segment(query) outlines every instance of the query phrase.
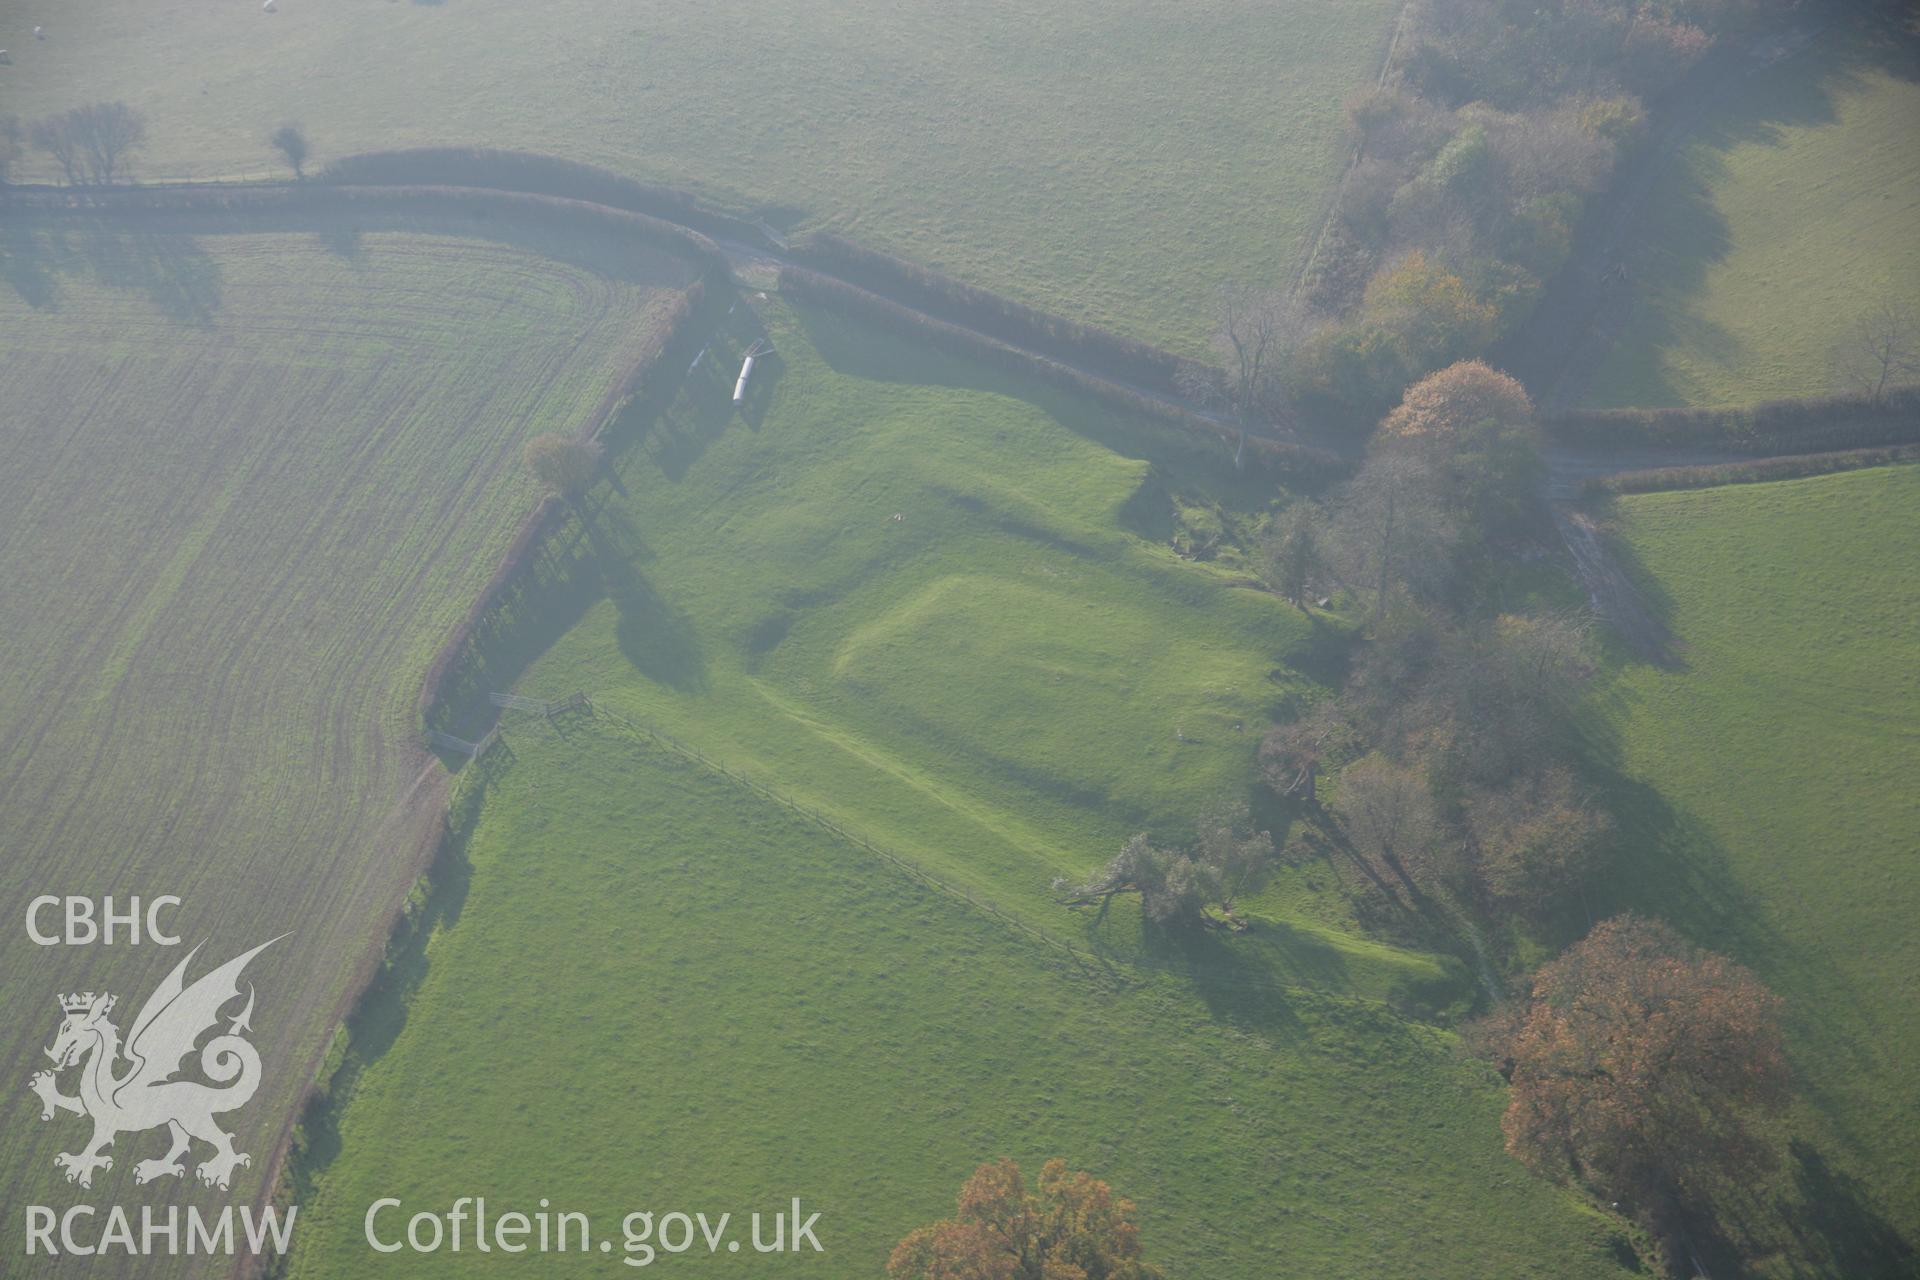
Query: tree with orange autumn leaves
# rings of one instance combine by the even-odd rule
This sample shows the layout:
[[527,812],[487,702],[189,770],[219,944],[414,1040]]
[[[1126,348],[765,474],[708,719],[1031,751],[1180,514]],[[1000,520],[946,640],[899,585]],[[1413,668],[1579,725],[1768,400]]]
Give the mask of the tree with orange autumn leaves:
[[1543,1177],[1582,1184],[1631,1213],[1669,1245],[1683,1215],[1704,1210],[1720,1180],[1769,1161],[1772,1152],[1746,1125],[1750,1111],[1782,1107],[1787,1099],[1788,1071],[1778,1020],[1780,1001],[1749,970],[1723,957],[1697,950],[1659,921],[1624,915],[1600,923],[1579,943],[1534,974],[1528,1003],[1482,1031],[1513,1087],[1503,1124],[1508,1151]]
[[960,1189],[955,1217],[916,1229],[895,1248],[887,1265],[887,1280],[1165,1280],[1162,1271],[1140,1260],[1141,1248],[1131,1200],[1114,1196],[1108,1185],[1084,1172],[1069,1172],[1063,1159],[1049,1160],[1041,1171],[1035,1191],[1029,1191],[1015,1162],[1005,1159],[981,1165]]

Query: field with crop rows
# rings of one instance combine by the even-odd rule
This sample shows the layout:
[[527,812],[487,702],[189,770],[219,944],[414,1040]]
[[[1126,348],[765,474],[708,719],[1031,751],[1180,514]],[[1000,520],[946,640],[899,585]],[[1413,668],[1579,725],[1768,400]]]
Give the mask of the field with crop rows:
[[[186,235],[117,224],[13,220],[6,229],[8,286],[0,291],[0,452],[0,622],[7,640],[0,678],[0,822],[12,903],[32,894],[179,894],[175,929],[217,963],[279,932],[294,933],[251,967],[266,1083],[249,1108],[228,1118],[254,1162],[235,1191],[254,1192],[354,979],[420,866],[419,838],[436,813],[440,773],[414,740],[414,701],[431,655],[476,595],[535,495],[517,447],[532,432],[582,428],[645,340],[653,313],[687,278],[680,264],[622,253],[607,274],[490,242],[425,232]],[[44,1124],[23,1087],[57,1025],[55,990],[113,988],[127,1020],[179,953],[154,947],[36,948],[16,924],[0,935],[0,1076],[9,1082],[0,1174],[9,1204],[44,1203],[58,1185],[51,1156],[80,1144],[80,1120]],[[158,1154],[163,1134],[123,1137],[99,1199],[130,1185],[133,1158]],[[18,1255],[19,1218],[8,1216],[5,1249]]]
[[587,0],[464,0],[449,4],[283,0],[276,13],[197,0],[99,0],[82,17],[56,0],[23,0],[0,23],[0,43],[13,47],[8,109],[27,117],[101,98],[124,98],[151,118],[145,170],[156,174],[262,174],[278,165],[264,139],[284,119],[304,123],[319,163],[339,154],[399,146],[461,144],[536,150],[603,165],[633,177],[693,187],[726,204],[763,209],[777,222],[827,228],[1044,308],[1191,350],[1206,337],[1212,293],[1228,275],[1280,283],[1290,274],[1345,156],[1341,101],[1378,71],[1399,0],[1205,0],[1077,6],[1006,0],[917,6],[801,0],[676,0],[613,7]]

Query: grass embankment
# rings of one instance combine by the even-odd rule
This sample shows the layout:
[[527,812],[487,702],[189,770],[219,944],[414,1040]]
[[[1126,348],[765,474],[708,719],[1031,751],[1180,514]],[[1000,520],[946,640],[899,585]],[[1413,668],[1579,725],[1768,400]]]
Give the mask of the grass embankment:
[[1766,70],[1749,75],[1714,106],[1679,154],[1668,160],[1624,260],[1637,290],[1616,342],[1588,389],[1587,404],[1598,407],[1738,404],[1853,388],[1833,386],[1833,350],[1873,306],[1920,296],[1920,149],[1913,145],[1914,121],[1920,118],[1920,58],[1911,41],[1887,42],[1849,18],[1827,29],[1812,46]]
[[[1064,394],[1015,399],[1006,381],[830,316],[765,305],[778,358],[762,367],[743,420],[727,402],[752,315],[744,307],[661,422],[617,463],[624,490],[595,520],[614,588],[540,663],[539,692],[585,690],[612,708],[657,725],[1037,927],[1080,937],[1081,922],[1050,903],[1051,879],[1084,877],[1138,830],[1180,840],[1209,800],[1247,797],[1252,749],[1271,714],[1314,690],[1308,670],[1340,647],[1337,631],[1246,585],[1245,567],[1183,561],[1168,544],[1234,525],[1244,536],[1279,491],[1252,473],[1235,476],[1226,447],[1117,418]],[[1430,961],[1348,933],[1327,876],[1300,874],[1270,898],[1267,923],[1230,950],[1259,977],[1437,999],[1454,976]],[[1131,958],[1140,946],[1126,911],[1084,941]],[[1156,962],[1204,962],[1222,948],[1206,945]]]
[[[1786,1129],[1818,1149],[1796,1150],[1779,1178],[1764,1185],[1752,1224],[1762,1238],[1789,1248],[1788,1225],[1815,1244],[1852,1242],[1833,1274],[1902,1274],[1884,1248],[1889,1220],[1913,1242],[1920,1224],[1920,1167],[1911,1138],[1920,1127],[1912,1064],[1920,1050],[1920,901],[1912,866],[1920,810],[1912,780],[1920,773],[1920,686],[1915,677],[1920,584],[1913,571],[1920,540],[1920,467],[1902,466],[1850,474],[1618,500],[1621,531],[1683,646],[1683,669],[1622,666],[1607,688],[1598,744],[1623,775],[1619,804],[1628,855],[1605,909],[1630,906],[1669,918],[1702,944],[1751,964],[1787,1001],[1793,1062],[1805,1097]],[[1812,1220],[1796,1217],[1804,1196],[1825,1195]]]
[[[148,173],[260,173],[280,167],[264,138],[284,118],[304,122],[319,161],[348,152],[412,145],[481,145],[547,152],[606,166],[635,178],[692,186],[730,206],[766,208],[777,222],[826,228],[1049,310],[1192,351],[1208,332],[1213,290],[1229,275],[1276,282],[1287,277],[1343,160],[1341,100],[1375,73],[1399,0],[1200,0],[1087,7],[1009,0],[945,7],[732,0],[609,8],[592,0],[553,0],[533,10],[514,0],[464,0],[457,4],[282,5],[274,15],[183,0],[109,0],[78,21],[64,4],[30,0],[13,7],[8,109],[29,117],[99,99],[125,98],[152,118]],[[24,37],[34,23],[48,28],[44,43]]]
[[[1470,993],[1459,966],[1357,936],[1326,864],[1291,873],[1257,903],[1250,934],[1173,950],[1145,947],[1129,910],[1096,929],[1050,901],[1049,878],[1083,873],[1143,826],[1173,838],[1207,798],[1248,792],[1254,736],[1268,710],[1312,687],[1302,670],[1333,644],[1288,607],[1166,547],[1173,524],[1247,521],[1274,496],[1270,484],[1233,473],[1227,452],[1022,388],[882,335],[762,303],[779,354],[741,417],[725,403],[750,328],[744,308],[664,419],[618,462],[625,498],[598,489],[594,523],[611,592],[531,668],[520,691],[545,697],[586,688],[602,708],[652,722],[1032,926],[1107,956],[1076,960],[749,791],[602,720],[513,724],[471,848],[471,882],[455,923],[434,938],[402,1032],[343,1111],[338,1158],[320,1170],[299,1274],[459,1272],[462,1259],[372,1259],[358,1233],[367,1202],[388,1193],[423,1208],[484,1188],[495,1204],[546,1197],[611,1224],[632,1207],[750,1210],[798,1193],[824,1212],[832,1274],[873,1275],[906,1228],[946,1211],[959,1180],[983,1157],[1066,1155],[1143,1201],[1155,1254],[1178,1275],[1603,1275],[1614,1266],[1605,1223],[1500,1153],[1498,1078],[1455,1055],[1448,1033],[1391,1012],[1386,999],[1460,1006]],[[716,1275],[785,1273],[751,1255],[700,1262]]]
[[[0,932],[0,1073],[16,1087],[0,1149],[0,1181],[9,1204],[134,1201],[132,1165],[164,1147],[164,1134],[127,1135],[114,1147],[115,1170],[86,1193],[57,1182],[51,1156],[81,1143],[84,1123],[67,1115],[45,1126],[23,1085],[55,1030],[54,991],[112,988],[123,1029],[180,952],[152,947],[38,948],[21,926],[33,894],[180,896],[185,904],[165,922],[189,943],[210,939],[203,968],[288,929],[294,932],[248,970],[260,994],[254,1024],[267,1068],[260,1096],[224,1121],[255,1160],[234,1191],[254,1193],[360,964],[414,875],[438,790],[414,737],[414,700],[431,655],[486,579],[535,495],[519,461],[519,442],[537,430],[577,431],[644,341],[650,313],[686,275],[675,263],[607,253],[608,275],[496,244],[432,234],[194,236],[17,220],[6,229],[9,288],[0,291],[0,450],[0,617],[7,643],[0,675],[0,848],[6,851],[8,928]],[[139,1201],[190,1196],[189,1187],[143,1187]],[[8,1214],[5,1248],[18,1257],[20,1216]]]
[[425,974],[394,1047],[367,1070],[341,1124],[342,1151],[304,1207],[294,1277],[493,1274],[499,1254],[373,1255],[360,1234],[367,1204],[396,1195],[409,1213],[484,1192],[492,1213],[539,1204],[585,1212],[618,1252],[620,1219],[634,1209],[730,1212],[772,1211],[797,1195],[820,1214],[821,1258],[721,1254],[684,1263],[712,1276],[877,1275],[892,1244],[914,1224],[949,1212],[955,1187],[981,1158],[1008,1153],[1029,1166],[1060,1153],[1140,1199],[1151,1255],[1175,1274],[1209,1277],[1608,1274],[1604,1225],[1509,1162],[1498,1148],[1498,1080],[1452,1053],[1444,1035],[1360,1002],[1301,994],[1213,1006],[1179,979],[1119,986],[698,766],[600,721],[572,720],[559,734],[533,724],[508,734],[515,754],[492,786],[471,848],[471,880],[456,921],[430,944]]

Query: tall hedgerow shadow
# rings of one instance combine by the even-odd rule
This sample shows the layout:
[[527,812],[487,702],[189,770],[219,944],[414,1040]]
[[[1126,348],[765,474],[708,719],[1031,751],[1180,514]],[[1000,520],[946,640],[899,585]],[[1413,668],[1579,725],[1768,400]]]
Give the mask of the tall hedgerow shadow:
[[17,221],[0,222],[0,275],[25,303],[36,310],[51,310],[57,308],[59,300],[59,273],[55,262],[59,232],[34,228]]
[[317,1180],[344,1149],[339,1123],[359,1079],[397,1043],[407,1023],[411,999],[431,971],[428,944],[433,935],[458,921],[470,891],[471,870],[465,843],[486,786],[512,768],[512,757],[497,753],[478,763],[456,795],[463,803],[449,813],[448,823],[427,874],[410,897],[388,945],[385,963],[361,997],[342,1028],[344,1051],[336,1060],[329,1054],[330,1070],[306,1105],[286,1162],[280,1191],[292,1205],[311,1198]]
[[633,555],[625,552],[607,532],[589,524],[595,549],[594,564],[602,589],[617,611],[616,642],[622,654],[637,671],[654,681],[682,691],[702,691],[709,687],[706,657],[690,616],[667,601],[635,567]]
[[1830,1273],[1865,1280],[1909,1280],[1920,1275],[1920,1253],[1906,1236],[1876,1208],[1866,1187],[1856,1177],[1832,1167],[1818,1150],[1805,1141],[1796,1139],[1788,1147],[1798,1204],[1777,1205],[1782,1220],[1805,1249],[1832,1269]]
[[[1256,466],[1236,469],[1232,443],[1153,422],[1079,394],[1048,385],[1035,377],[995,370],[982,361],[935,349],[928,340],[903,337],[811,305],[797,304],[793,307],[808,341],[835,372],[872,381],[903,385],[928,385],[1014,397],[1034,406],[1067,430],[1120,455],[1155,462],[1158,482],[1164,488],[1202,487],[1225,508],[1239,512],[1263,512],[1274,494],[1275,478]],[[1165,512],[1156,513],[1154,495],[1147,494],[1129,515],[1150,529]]]
[[144,293],[169,318],[198,327],[208,327],[221,305],[220,266],[192,236],[174,235],[102,220],[58,227],[27,219],[5,228],[3,274],[22,299],[37,309],[50,309],[58,304],[58,277],[86,277],[109,289]]
[[[730,314],[716,317],[710,338],[697,353],[697,362],[680,373],[673,394],[661,398],[639,435],[645,435],[646,455],[670,480],[680,481],[743,412],[732,403],[732,394],[745,353],[766,336],[751,308],[743,304],[734,306]],[[744,420],[750,429],[757,430],[765,415],[770,390],[768,374],[777,373],[777,367],[763,370],[757,359]]]

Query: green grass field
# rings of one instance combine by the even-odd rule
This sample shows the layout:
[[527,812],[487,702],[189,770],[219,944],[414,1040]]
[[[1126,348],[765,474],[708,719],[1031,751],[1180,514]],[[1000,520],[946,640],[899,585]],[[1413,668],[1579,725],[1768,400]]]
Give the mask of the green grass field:
[[[202,968],[290,928],[295,934],[255,963],[265,1084],[247,1110],[228,1117],[255,1162],[235,1191],[254,1192],[359,972],[417,871],[442,786],[415,737],[415,701],[428,660],[485,582],[535,493],[519,462],[518,442],[537,430],[579,430],[645,341],[652,313],[686,278],[682,266],[625,252],[605,275],[509,245],[427,232],[185,234],[69,220],[56,226],[15,219],[5,228],[8,288],[0,289],[0,447],[0,615],[7,641],[0,679],[0,826],[13,912],[32,894],[177,894],[185,901],[172,923],[188,942],[211,939]],[[53,993],[110,986],[122,998],[122,1028],[179,953],[157,948],[36,948],[15,917],[0,937],[5,1023],[0,1072],[10,1085],[0,1175],[11,1205],[129,1193],[134,1158],[158,1154],[165,1135],[127,1135],[105,1184],[83,1193],[57,1184],[51,1158],[84,1138],[79,1119],[43,1124],[23,1084],[58,1025]],[[18,1252],[19,1214],[8,1214],[5,1249]],[[148,1201],[189,1191],[143,1188]]]
[[[1227,447],[1123,421],[1068,396],[1015,397],[1004,382],[870,329],[763,303],[778,355],[740,419],[727,402],[740,351],[757,333],[744,307],[662,421],[618,463],[625,491],[596,521],[613,589],[542,661],[536,683],[542,695],[581,689],[842,820],[937,875],[1049,931],[1081,927],[1049,902],[1052,879],[1085,876],[1139,829],[1177,840],[1209,800],[1248,796],[1250,756],[1263,723],[1314,686],[1299,668],[1339,641],[1338,632],[1247,586],[1243,568],[1182,561],[1167,544],[1174,523],[1250,525],[1281,495],[1272,482],[1233,474]],[[1455,974],[1327,924],[1326,893],[1274,894],[1268,926],[1245,939],[1253,963],[1376,996],[1451,983]],[[1133,955],[1138,932],[1125,922],[1093,933],[1094,943]]]
[[1625,257],[1638,291],[1617,340],[1588,389],[1588,403],[1597,407],[1735,404],[1848,389],[1834,385],[1833,351],[1872,306],[1920,297],[1920,150],[1912,142],[1920,111],[1920,62],[1911,43],[1887,44],[1847,23],[1835,23],[1806,50],[1746,79],[1715,105],[1677,157],[1669,160]]
[[13,50],[7,109],[28,117],[98,99],[124,98],[150,116],[151,143],[141,169],[152,174],[260,174],[276,165],[264,137],[286,118],[304,122],[319,160],[351,152],[410,145],[471,144],[549,152],[701,191],[719,201],[850,236],[1050,310],[1191,350],[1206,336],[1212,293],[1229,274],[1279,282],[1288,276],[1343,161],[1341,99],[1375,74],[1400,5],[1394,0],[1231,0],[1067,6],[1012,0],[909,7],[816,0],[675,0],[615,8],[582,0],[433,3],[282,3],[277,13],[195,0],[105,0],[80,15],[53,0],[24,0],[0,23],[0,39]]
[[1822,1229],[1795,1214],[1814,1177],[1797,1155],[1765,1190],[1781,1196],[1753,1219],[1762,1240],[1792,1250],[1783,1227],[1859,1249],[1818,1274],[1905,1275],[1885,1256],[1868,1267],[1883,1215],[1912,1242],[1920,1225],[1920,1164],[1910,1139],[1920,1122],[1912,1065],[1920,1042],[1920,948],[1912,923],[1920,905],[1912,867],[1920,810],[1912,780],[1920,771],[1920,681],[1915,680],[1920,592],[1912,567],[1920,544],[1920,468],[1907,466],[1810,479],[1625,498],[1619,504],[1620,528],[1684,646],[1681,671],[1631,664],[1613,673],[1595,745],[1621,773],[1620,808],[1629,856],[1614,885],[1614,904],[1661,914],[1705,945],[1750,963],[1786,1000],[1793,1060],[1803,1100],[1786,1129],[1865,1184],[1865,1191],[1831,1194]]
[[508,733],[515,754],[486,800],[458,919],[428,947],[426,974],[393,1047],[366,1072],[340,1127],[341,1150],[305,1203],[293,1277],[493,1274],[498,1254],[374,1255],[361,1236],[367,1204],[398,1196],[407,1214],[484,1192],[492,1213],[541,1203],[584,1212],[620,1253],[619,1222],[631,1210],[732,1212],[744,1237],[746,1215],[799,1198],[819,1213],[824,1255],[661,1258],[711,1276],[878,1275],[891,1245],[913,1225],[949,1213],[955,1189],[980,1159],[1007,1153],[1031,1168],[1056,1153],[1092,1169],[1141,1202],[1149,1253],[1177,1276],[1576,1276],[1612,1273],[1606,1224],[1513,1165],[1498,1149],[1498,1078],[1453,1053],[1445,1036],[1366,1003],[1303,993],[1211,999],[1177,979],[1119,986],[678,756],[631,737],[603,719]]
[[[487,795],[456,922],[434,937],[403,1027],[343,1113],[338,1156],[320,1171],[299,1275],[418,1273],[422,1259],[372,1259],[359,1235],[366,1203],[384,1193],[426,1207],[481,1186],[498,1199],[547,1197],[603,1219],[673,1198],[741,1211],[798,1193],[827,1214],[835,1275],[873,1275],[906,1228],[944,1212],[965,1173],[990,1155],[1068,1156],[1142,1199],[1156,1255],[1185,1276],[1607,1274],[1615,1266],[1607,1223],[1512,1165],[1500,1151],[1498,1079],[1457,1055],[1447,1032],[1389,1011],[1390,1000],[1460,1007],[1469,993],[1457,964],[1358,936],[1325,863],[1294,872],[1260,899],[1250,934],[1172,949],[1143,943],[1134,913],[1096,927],[1049,900],[1051,877],[1084,873],[1139,827],[1175,835],[1203,801],[1249,789],[1253,733],[1274,705],[1309,688],[1314,627],[1222,566],[1179,561],[1164,542],[1175,509],[1244,521],[1275,496],[1269,485],[1233,475],[1227,453],[1015,385],[861,327],[761,303],[779,359],[741,417],[725,406],[735,359],[753,328],[737,313],[713,363],[618,465],[625,491],[592,516],[611,593],[532,667],[520,690],[545,697],[586,689],[604,714],[554,731],[525,718],[507,727],[513,755]],[[618,728],[606,712],[650,722],[1019,921],[1098,957],[1079,961],[706,769]],[[786,1273],[725,1258],[701,1263],[716,1275]]]

